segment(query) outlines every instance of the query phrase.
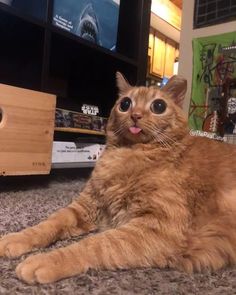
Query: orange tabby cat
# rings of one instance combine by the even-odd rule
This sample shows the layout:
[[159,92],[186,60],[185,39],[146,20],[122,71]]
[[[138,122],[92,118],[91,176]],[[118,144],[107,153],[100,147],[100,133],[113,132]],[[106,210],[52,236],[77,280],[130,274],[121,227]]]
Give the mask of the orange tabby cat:
[[80,197],[66,208],[60,210],[38,225],[20,232],[4,236],[0,242],[0,256],[15,257],[37,248],[45,247],[57,240],[79,235],[100,228],[100,232],[83,239],[79,242],[63,248],[31,256],[17,266],[16,272],[19,278],[29,283],[47,283],[84,272],[90,268],[99,269],[109,269],[154,266],[161,267],[171,267],[190,272],[194,271],[215,270],[230,264],[236,264],[236,152],[235,147],[205,138],[190,136],[186,121],[179,106],[186,91],[186,81],[174,75],[163,89],[140,87],[131,87],[119,72],[117,78],[120,95],[111,113],[107,129],[107,145]]

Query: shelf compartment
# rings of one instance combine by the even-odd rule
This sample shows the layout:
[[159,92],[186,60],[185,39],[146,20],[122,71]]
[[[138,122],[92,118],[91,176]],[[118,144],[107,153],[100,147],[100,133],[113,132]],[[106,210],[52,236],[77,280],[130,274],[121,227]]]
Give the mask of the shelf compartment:
[[0,66],[1,70],[0,75],[0,82],[6,84],[10,84],[15,86],[37,90],[40,90],[41,84],[41,80],[43,56],[44,29],[33,24],[27,22],[18,17],[11,15],[10,14],[0,10],[0,34],[1,38],[0,55]]
[[100,111],[99,116],[108,117],[111,109],[117,97],[116,78],[115,80],[116,72],[118,71],[122,72],[131,83],[135,83],[137,76],[137,66],[117,59],[110,55],[107,55],[99,51],[94,52],[93,48],[82,45],[70,38],[64,38],[61,34],[54,33],[51,37],[51,46],[49,70],[49,75],[47,83],[46,90],[48,92],[54,93],[58,95],[58,102],[57,107],[77,111],[81,111],[82,104],[97,105]]
[[117,51],[112,51],[104,47],[98,45],[94,43],[88,41],[78,36],[59,28],[53,25],[49,25],[50,29],[51,32],[54,33],[71,40],[86,48],[96,50],[96,51],[110,56],[116,59],[118,59],[124,62],[126,62],[135,66],[137,66],[137,61],[135,58],[131,58],[127,56],[124,54],[122,54]]

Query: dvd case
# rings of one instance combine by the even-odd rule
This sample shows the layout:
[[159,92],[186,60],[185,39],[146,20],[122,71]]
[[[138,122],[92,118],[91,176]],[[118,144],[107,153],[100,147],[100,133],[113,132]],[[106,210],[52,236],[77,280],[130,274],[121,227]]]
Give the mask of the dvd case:
[[111,50],[115,50],[116,46],[119,12],[120,0],[54,0],[53,11],[53,24],[63,29],[89,41]]

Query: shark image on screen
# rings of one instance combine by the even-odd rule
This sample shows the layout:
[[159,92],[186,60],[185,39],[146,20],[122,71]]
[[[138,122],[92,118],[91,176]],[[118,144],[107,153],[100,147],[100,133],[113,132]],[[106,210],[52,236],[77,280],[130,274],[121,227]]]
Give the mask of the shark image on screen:
[[79,20],[78,26],[76,29],[76,34],[81,37],[92,42],[99,44],[100,42],[99,29],[99,25],[98,20],[94,11],[93,7],[91,3],[87,4],[81,13]]
[[120,0],[54,0],[53,17],[53,24],[65,30],[91,42],[109,49],[111,50],[115,50],[116,46],[119,12],[119,8]]

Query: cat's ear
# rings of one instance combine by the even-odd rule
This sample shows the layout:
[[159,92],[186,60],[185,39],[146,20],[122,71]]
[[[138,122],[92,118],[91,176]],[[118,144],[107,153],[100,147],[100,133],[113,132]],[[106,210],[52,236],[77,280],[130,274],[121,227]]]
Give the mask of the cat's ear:
[[187,89],[187,80],[180,76],[176,75],[175,75],[170,78],[165,86],[163,86],[161,90],[168,94],[175,102],[178,106],[182,107],[182,106]]
[[131,87],[131,86],[126,79],[120,72],[116,72],[116,81],[119,92],[120,95],[121,93],[121,95],[128,91]]

